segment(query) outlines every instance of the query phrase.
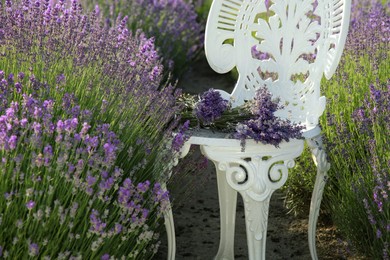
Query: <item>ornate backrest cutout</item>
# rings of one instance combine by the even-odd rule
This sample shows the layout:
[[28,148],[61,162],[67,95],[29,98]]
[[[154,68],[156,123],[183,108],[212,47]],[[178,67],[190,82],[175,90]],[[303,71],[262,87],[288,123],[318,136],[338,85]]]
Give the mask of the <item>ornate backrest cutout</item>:
[[219,73],[226,73],[236,67],[240,76],[233,91],[230,95],[233,101],[233,106],[237,106],[253,98],[256,89],[262,86],[267,86],[272,94],[281,98],[284,108],[278,112],[280,117],[287,118],[294,122],[305,124],[310,128],[318,125],[318,119],[325,108],[325,98],[320,96],[320,83],[323,73],[328,80],[333,74],[339,62],[346,38],[348,29],[350,9],[350,0],[274,0],[274,2],[267,0],[214,0],[210,10],[206,28],[205,48],[206,56],[211,67]]

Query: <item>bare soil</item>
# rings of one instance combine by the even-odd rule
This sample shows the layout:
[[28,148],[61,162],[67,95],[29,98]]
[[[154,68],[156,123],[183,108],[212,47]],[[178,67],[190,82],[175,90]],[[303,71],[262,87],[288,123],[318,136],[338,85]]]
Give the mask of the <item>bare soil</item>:
[[[214,167],[211,163],[206,169],[200,172],[185,175],[177,174],[172,176],[171,182],[168,186],[171,194],[175,224],[177,249],[176,254],[176,259],[198,259],[202,260],[213,259],[218,250],[220,228],[217,184]],[[300,217],[289,214],[284,205],[283,193],[276,190],[271,199],[269,214],[266,253],[266,259],[311,259],[308,244],[307,234],[308,226],[308,216]],[[211,88],[232,91],[235,81],[228,75],[220,75],[212,71],[204,58],[194,64],[193,68],[179,81],[179,87],[188,93],[194,94],[201,93]],[[347,244],[341,240],[336,229],[329,220],[320,218],[317,228],[317,251],[319,259],[365,259],[349,251]],[[245,226],[244,209],[242,199],[238,195],[238,200],[235,233],[235,259],[248,259]],[[165,234],[162,234],[162,244],[155,259],[166,259],[167,249]],[[191,158],[182,164],[178,164],[179,172],[181,167],[200,157],[199,149],[195,146]]]

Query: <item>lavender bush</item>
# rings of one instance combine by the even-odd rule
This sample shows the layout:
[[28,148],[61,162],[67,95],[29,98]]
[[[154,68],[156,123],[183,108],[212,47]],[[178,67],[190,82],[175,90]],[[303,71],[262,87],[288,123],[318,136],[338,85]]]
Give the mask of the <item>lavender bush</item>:
[[[53,6],[49,0],[25,1],[18,3],[1,0],[0,5],[0,63],[1,77],[0,112],[3,119],[1,140],[2,176],[0,196],[1,222],[7,235],[0,236],[0,252],[19,258],[32,255],[70,258],[79,254],[85,258],[107,257],[111,254],[117,256],[148,258],[155,252],[161,213],[167,195],[158,184],[165,180],[170,170],[167,164],[171,158],[172,152],[167,142],[178,122],[174,117],[181,108],[176,103],[177,91],[171,86],[162,83],[163,69],[153,41],[140,32],[133,33],[126,28],[126,19],[114,27],[109,26],[96,12],[84,13],[77,1],[59,1]],[[71,217],[71,208],[77,204],[79,210]],[[121,227],[114,224],[121,224],[124,232],[116,232]],[[43,222],[43,228],[37,230]]]
[[104,16],[111,17],[114,22],[117,15],[127,16],[127,22],[133,32],[140,29],[149,37],[153,37],[160,56],[164,58],[163,63],[168,72],[173,72],[175,77],[179,77],[202,49],[203,45],[203,26],[198,19],[194,6],[190,3],[183,0],[135,0],[127,1],[123,0],[117,1],[108,1],[97,0],[93,1],[83,1],[84,5],[94,9],[96,4],[101,8]]
[[[326,190],[323,205],[327,212],[331,217],[345,239],[350,242],[352,246],[368,257],[376,259],[389,259],[390,217],[388,197],[389,188],[388,183],[390,171],[389,156],[390,147],[389,138],[389,82],[389,49],[390,30],[389,7],[374,1],[354,1],[352,19],[345,50],[337,72],[332,80],[322,82],[323,91],[329,99],[326,116],[321,120],[331,167],[329,174],[329,183]],[[299,209],[299,205],[308,205],[308,201],[302,203],[302,198],[309,199],[313,183],[313,174],[304,174],[315,171],[310,160],[310,153],[306,152],[298,168],[299,172],[293,172],[287,186],[287,202],[290,208]]]
[[[108,124],[94,124],[88,116],[89,111],[81,110],[76,116],[68,107],[69,95],[65,93],[60,104],[51,99],[41,100],[20,91],[18,82],[14,83],[11,74],[7,76],[0,70],[0,79],[2,83],[1,97],[10,96],[14,100],[0,110],[0,156],[1,160],[0,175],[0,231],[0,256],[12,259],[21,259],[29,256],[39,259],[62,258],[85,258],[90,259],[98,257],[104,259],[112,257],[139,258],[149,257],[158,250],[158,234],[153,230],[160,215],[167,205],[168,193],[163,190],[158,182],[153,184],[149,181],[134,183],[123,169],[116,165],[117,156],[124,146]],[[25,86],[32,87],[34,80],[21,80]],[[133,169],[125,169],[135,171],[138,166],[134,165]],[[150,244],[148,251],[143,248]],[[75,107],[80,107],[76,102]]]
[[[75,99],[89,111],[96,122],[109,120],[110,125],[125,138],[123,141],[127,147],[125,151],[132,145],[137,145],[137,156],[129,159],[126,151],[118,155],[122,164],[132,165],[145,158],[150,158],[148,175],[157,164],[152,159],[156,159],[159,149],[166,146],[161,137],[170,134],[170,130],[177,125],[173,119],[179,108],[176,104],[176,93],[173,86],[165,86],[161,83],[162,75],[162,67],[152,39],[148,39],[141,33],[131,34],[127,29],[124,21],[116,27],[108,27],[94,12],[87,15],[83,14],[77,1],[72,1],[69,10],[62,1],[52,8],[47,1],[41,0],[32,4],[27,1],[18,5],[12,5],[8,0],[2,10],[0,23],[2,35],[0,48],[3,54],[0,63],[0,67],[7,73],[18,74],[17,69],[27,71],[30,77],[39,80],[32,88],[28,90],[30,94],[39,90],[40,95],[49,95],[53,97],[62,92],[74,93]],[[56,86],[50,88],[45,86]]]

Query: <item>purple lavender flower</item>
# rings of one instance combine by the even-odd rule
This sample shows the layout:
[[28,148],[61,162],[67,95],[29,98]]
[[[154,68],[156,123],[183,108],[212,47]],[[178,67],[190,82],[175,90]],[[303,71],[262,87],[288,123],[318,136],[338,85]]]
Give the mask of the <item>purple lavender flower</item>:
[[14,76],[11,72],[8,76],[8,77],[7,81],[9,85],[13,85],[14,83]]
[[107,254],[102,255],[101,260],[109,260],[110,259],[110,255],[106,253]]
[[63,132],[65,128],[64,122],[62,120],[58,120],[56,126],[56,130],[58,134],[59,132],[59,134]]
[[251,53],[253,58],[255,59],[262,60],[266,60],[270,58],[270,55],[268,53],[264,53],[257,50],[257,49],[255,44],[251,49]]
[[120,234],[122,232],[123,228],[124,227],[120,224],[116,223],[115,226],[115,232],[116,234]]
[[104,192],[108,190],[113,186],[114,182],[114,178],[110,177],[110,178],[105,179],[107,180],[102,180],[99,185],[100,191],[101,192],[103,193]]
[[97,180],[96,177],[89,175],[87,177],[87,184],[90,188],[91,187],[95,184]]
[[29,245],[29,255],[33,257],[36,256],[40,255],[39,254],[39,247],[36,243],[32,243],[30,244]]
[[28,122],[29,121],[25,118],[24,118],[20,120],[20,125],[23,129],[24,128],[27,126]]
[[229,101],[225,100],[221,97],[221,94],[213,89],[211,89],[202,94],[199,101],[194,108],[194,112],[196,116],[202,124],[207,125],[211,124],[216,120],[220,118],[224,112],[228,109],[229,105]]
[[160,183],[155,183],[153,187],[153,197],[156,204],[159,204],[160,212],[164,212],[168,207],[169,203],[169,193],[167,190],[163,189]]
[[91,214],[90,215],[90,230],[94,233],[98,233],[96,234],[103,233],[105,228],[107,224],[105,223],[98,217],[99,215],[98,211],[93,209]]
[[20,82],[16,82],[15,84],[15,88],[18,94],[19,93],[20,93],[22,89],[22,84]]
[[144,193],[148,190],[150,185],[150,181],[147,181],[143,183],[139,183],[137,186],[137,188],[138,192],[143,193]]
[[269,91],[266,87],[262,87],[264,88],[259,88],[256,92],[254,99],[254,103],[251,109],[252,114],[260,118],[265,121],[268,120],[273,120],[277,118],[274,116],[274,112],[275,112],[280,108],[278,99],[274,99]]
[[22,72],[19,72],[18,74],[18,78],[20,81],[24,81],[23,80],[25,76],[26,75]]
[[109,143],[105,143],[103,146],[105,152],[106,162],[114,162],[112,161],[116,158],[116,154],[115,152],[117,147],[113,144]]
[[42,126],[41,124],[37,122],[33,122],[32,127],[34,131],[34,132],[36,135],[40,135],[42,131]]
[[17,136],[13,135],[11,135],[8,141],[8,145],[10,150],[12,151],[13,150],[17,147]]
[[27,210],[28,209],[30,210],[34,208],[35,204],[35,202],[31,200],[30,201],[26,203]]
[[179,152],[184,144],[188,139],[189,137],[186,133],[187,130],[188,132],[190,122],[188,119],[179,129],[179,130],[174,137],[172,141],[172,150],[175,152]]
[[57,84],[64,84],[65,80],[65,75],[63,74],[61,74],[57,76]]

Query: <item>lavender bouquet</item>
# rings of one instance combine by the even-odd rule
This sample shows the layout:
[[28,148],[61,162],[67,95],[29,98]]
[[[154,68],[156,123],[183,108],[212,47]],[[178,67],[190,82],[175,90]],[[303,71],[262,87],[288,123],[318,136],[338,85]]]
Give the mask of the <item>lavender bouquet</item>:
[[188,95],[183,95],[180,100],[185,108],[182,114],[182,122],[189,120],[189,127],[198,128],[207,128],[230,133],[232,138],[240,139],[244,148],[246,139],[251,139],[264,144],[271,144],[277,147],[283,141],[288,141],[293,138],[302,138],[301,132],[304,127],[290,122],[289,120],[278,118],[274,113],[283,107],[279,103],[279,99],[274,99],[267,88],[263,87],[258,89],[253,100],[249,101],[242,106],[231,108],[229,101],[223,99],[218,91],[211,89],[202,94],[198,99],[196,97]]

